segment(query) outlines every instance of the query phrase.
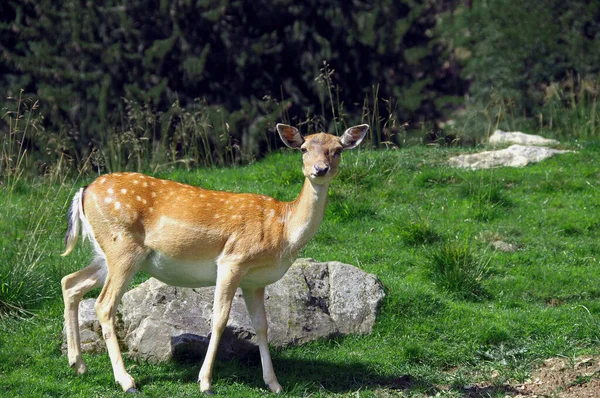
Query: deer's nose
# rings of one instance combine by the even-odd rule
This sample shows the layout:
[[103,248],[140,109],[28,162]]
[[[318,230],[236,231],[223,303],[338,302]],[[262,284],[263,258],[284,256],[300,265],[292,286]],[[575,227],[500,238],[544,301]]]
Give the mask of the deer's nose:
[[314,174],[317,176],[322,176],[326,175],[329,170],[329,165],[323,163],[321,164],[315,164],[314,167]]

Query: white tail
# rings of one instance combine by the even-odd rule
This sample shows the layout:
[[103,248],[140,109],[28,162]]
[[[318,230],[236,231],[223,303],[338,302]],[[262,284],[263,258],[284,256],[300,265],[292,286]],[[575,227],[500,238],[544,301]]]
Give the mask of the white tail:
[[211,389],[212,370],[218,344],[227,322],[232,300],[237,288],[241,287],[257,336],[262,363],[264,381],[272,392],[281,392],[281,387],[274,373],[268,348],[266,315],[264,305],[264,287],[281,278],[295,259],[299,251],[314,235],[323,219],[329,183],[337,173],[342,150],[355,148],[363,139],[368,129],[367,124],[349,128],[342,137],[321,133],[304,137],[293,127],[278,123],[277,130],[286,146],[302,150],[305,181],[299,197],[291,202],[281,202],[263,195],[241,194],[213,191],[135,173],[115,173],[99,177],[90,186],[75,193],[70,209],[65,256],[74,249],[81,228],[94,244],[96,257],[88,267],[63,278],[62,282],[65,310],[69,363],[79,375],[87,370],[81,354],[78,323],[78,305],[84,293],[105,284],[95,306],[112,364],[115,378],[124,391],[135,391],[134,380],[125,370],[114,329],[116,306],[136,271],[144,270],[163,282],[177,286],[194,287],[216,285],[211,339],[199,376],[200,389],[208,393]]
[[65,237],[65,245],[66,249],[62,256],[65,256],[71,253],[74,249],[79,237],[81,229],[81,220],[83,216],[82,200],[83,196],[83,188],[81,188],[74,196],[68,212],[68,226],[67,233]]

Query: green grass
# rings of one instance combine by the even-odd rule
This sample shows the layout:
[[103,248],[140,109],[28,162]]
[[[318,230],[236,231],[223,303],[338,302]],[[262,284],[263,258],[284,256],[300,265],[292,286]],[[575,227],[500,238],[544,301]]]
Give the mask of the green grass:
[[[375,330],[368,336],[350,336],[272,351],[275,368],[286,396],[414,396],[433,395],[448,387],[442,396],[462,396],[463,387],[483,380],[491,384],[490,397],[504,396],[503,381],[525,379],[534,364],[550,356],[597,352],[600,321],[600,180],[598,147],[592,143],[573,147],[578,153],[565,154],[522,169],[497,169],[493,171],[468,171],[448,168],[443,162],[460,149],[416,146],[396,150],[360,151],[345,153],[339,177],[332,183],[326,217],[316,237],[306,247],[301,256],[351,263],[381,278],[387,293]],[[93,177],[83,177],[78,181],[21,180],[9,190],[0,190],[1,283],[22,289],[24,301],[30,293],[36,297],[22,306],[36,315],[23,314],[0,319],[0,396],[120,397],[107,355],[85,355],[90,373],[76,378],[60,351],[62,323],[61,276],[87,264],[91,256],[88,245],[79,245],[73,255],[61,259],[66,207],[75,188],[91,181]],[[298,153],[273,153],[265,159],[245,167],[163,171],[156,175],[211,188],[242,192],[258,192],[291,201],[299,192],[302,180]],[[138,383],[143,396],[199,396],[196,381],[200,363],[150,365],[126,360],[126,365]],[[258,358],[243,361],[217,362],[214,379],[216,393],[225,396],[266,396]],[[513,253],[495,252],[489,245],[495,239],[513,243],[520,249]],[[5,275],[17,264],[31,272],[8,280]],[[2,292],[0,300],[11,298]]]
[[454,294],[459,298],[476,300],[486,298],[486,293],[482,285],[483,280],[488,276],[489,268],[489,260],[488,256],[472,251],[468,242],[457,243],[455,242],[447,242],[439,247],[429,252],[427,256],[427,266],[429,275],[432,281],[439,287]]

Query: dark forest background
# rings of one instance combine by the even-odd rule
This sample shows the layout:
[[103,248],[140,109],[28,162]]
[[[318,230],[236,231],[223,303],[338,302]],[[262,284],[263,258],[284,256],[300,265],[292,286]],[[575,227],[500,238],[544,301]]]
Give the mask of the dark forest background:
[[452,142],[478,142],[467,138],[486,133],[473,120],[484,117],[493,126],[521,119],[523,128],[553,128],[560,110],[582,102],[596,109],[600,60],[600,1],[540,1],[494,0],[469,1],[351,0],[264,1],[216,0],[104,1],[4,0],[0,5],[0,106],[4,110],[0,134],[18,134],[18,118],[29,117],[30,131],[20,144],[37,155],[42,170],[57,157],[81,166],[87,162],[96,169],[144,168],[151,153],[155,162],[234,163],[252,160],[279,145],[273,131],[274,123],[282,121],[300,126],[303,133],[326,130],[339,133],[348,125],[363,122],[372,124],[371,146],[403,145],[410,134],[427,137],[452,136]]

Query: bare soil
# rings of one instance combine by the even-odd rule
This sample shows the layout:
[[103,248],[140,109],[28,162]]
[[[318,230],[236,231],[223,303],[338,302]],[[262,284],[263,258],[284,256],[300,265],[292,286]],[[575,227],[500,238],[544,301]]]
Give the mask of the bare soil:
[[[486,398],[493,397],[516,398],[588,398],[593,397],[600,398],[600,356],[580,356],[582,357],[570,358],[558,357],[545,360],[531,375],[529,379],[522,383],[507,383],[501,386],[484,383],[480,383],[459,389],[460,395],[466,398]],[[438,386],[436,393],[426,395],[430,397],[443,396],[442,391],[450,389],[450,386]]]
[[560,357],[547,359],[531,376],[525,383],[511,386],[513,391],[517,391],[516,395],[511,394],[510,396],[520,398],[556,397],[557,398],[575,398],[600,397],[600,371],[599,356],[583,356],[575,358],[564,358]]

